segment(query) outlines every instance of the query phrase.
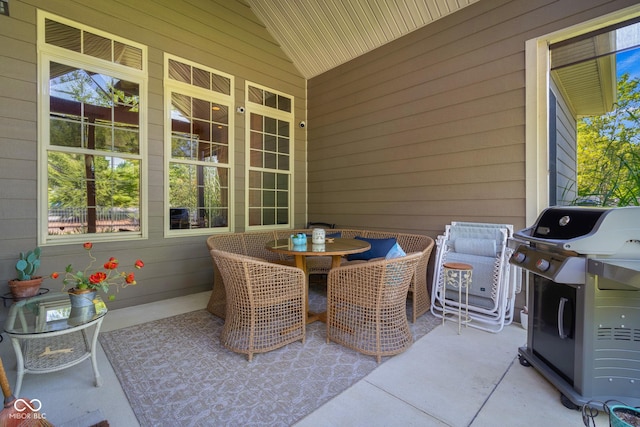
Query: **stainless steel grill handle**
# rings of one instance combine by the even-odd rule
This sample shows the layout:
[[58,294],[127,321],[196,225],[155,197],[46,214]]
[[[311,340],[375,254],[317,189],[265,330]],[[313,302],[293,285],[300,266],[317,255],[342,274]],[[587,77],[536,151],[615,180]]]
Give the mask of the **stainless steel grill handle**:
[[569,336],[564,332],[564,325],[563,323],[565,306],[566,304],[569,300],[565,297],[561,297],[559,302],[557,319],[558,329],[558,334],[561,339],[565,339]]

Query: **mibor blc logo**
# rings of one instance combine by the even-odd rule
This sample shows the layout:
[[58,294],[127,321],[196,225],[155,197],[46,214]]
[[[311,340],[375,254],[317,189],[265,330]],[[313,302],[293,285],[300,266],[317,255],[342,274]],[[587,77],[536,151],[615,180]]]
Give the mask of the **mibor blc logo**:
[[30,400],[19,398],[14,401],[13,405],[15,412],[10,415],[10,418],[17,419],[27,420],[28,419],[45,419],[47,414],[39,412],[42,407],[42,402],[38,399],[30,399]]

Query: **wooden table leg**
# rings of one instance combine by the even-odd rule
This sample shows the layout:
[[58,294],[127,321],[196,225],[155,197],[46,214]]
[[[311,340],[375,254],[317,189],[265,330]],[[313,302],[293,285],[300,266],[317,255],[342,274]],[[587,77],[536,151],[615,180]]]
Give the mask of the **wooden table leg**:
[[[300,268],[304,272],[305,276],[306,286],[305,292],[306,292],[306,318],[307,325],[316,321],[321,321],[326,323],[326,312],[315,313],[310,311],[309,306],[309,280],[306,262],[306,256],[302,255],[295,255],[296,267]],[[333,259],[332,264],[333,266]]]
[[331,269],[333,269],[339,267],[340,267],[341,263],[342,257],[341,255],[333,255],[332,258]]

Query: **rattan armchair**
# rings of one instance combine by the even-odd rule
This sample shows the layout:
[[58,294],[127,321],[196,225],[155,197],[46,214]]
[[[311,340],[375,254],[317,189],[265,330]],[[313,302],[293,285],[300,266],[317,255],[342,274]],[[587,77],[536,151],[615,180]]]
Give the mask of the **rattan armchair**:
[[260,353],[273,350],[298,340],[305,340],[305,300],[306,285],[304,273],[298,268],[267,262],[259,259],[213,249],[210,253],[222,276],[226,293],[226,311],[225,322],[221,335],[222,345],[235,352],[246,354],[251,362],[254,353]]
[[327,342],[333,341],[367,355],[375,355],[379,364],[382,356],[394,355],[405,351],[414,342],[409,327],[406,311],[406,300],[409,287],[422,253],[418,252],[399,258],[379,260],[338,267],[329,271],[327,288]]

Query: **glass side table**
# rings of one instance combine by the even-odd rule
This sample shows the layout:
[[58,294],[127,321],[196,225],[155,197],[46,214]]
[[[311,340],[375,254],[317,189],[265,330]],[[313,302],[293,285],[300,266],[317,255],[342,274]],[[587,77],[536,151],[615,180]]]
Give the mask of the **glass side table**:
[[96,346],[99,331],[107,309],[101,298],[97,297],[93,305],[72,309],[68,294],[56,292],[36,296],[18,301],[11,306],[4,329],[10,338],[16,354],[17,362],[17,378],[14,393],[19,397],[24,374],[29,373],[37,374],[48,373],[68,368],[91,358],[96,387],[101,386],[102,382],[97,365]]

